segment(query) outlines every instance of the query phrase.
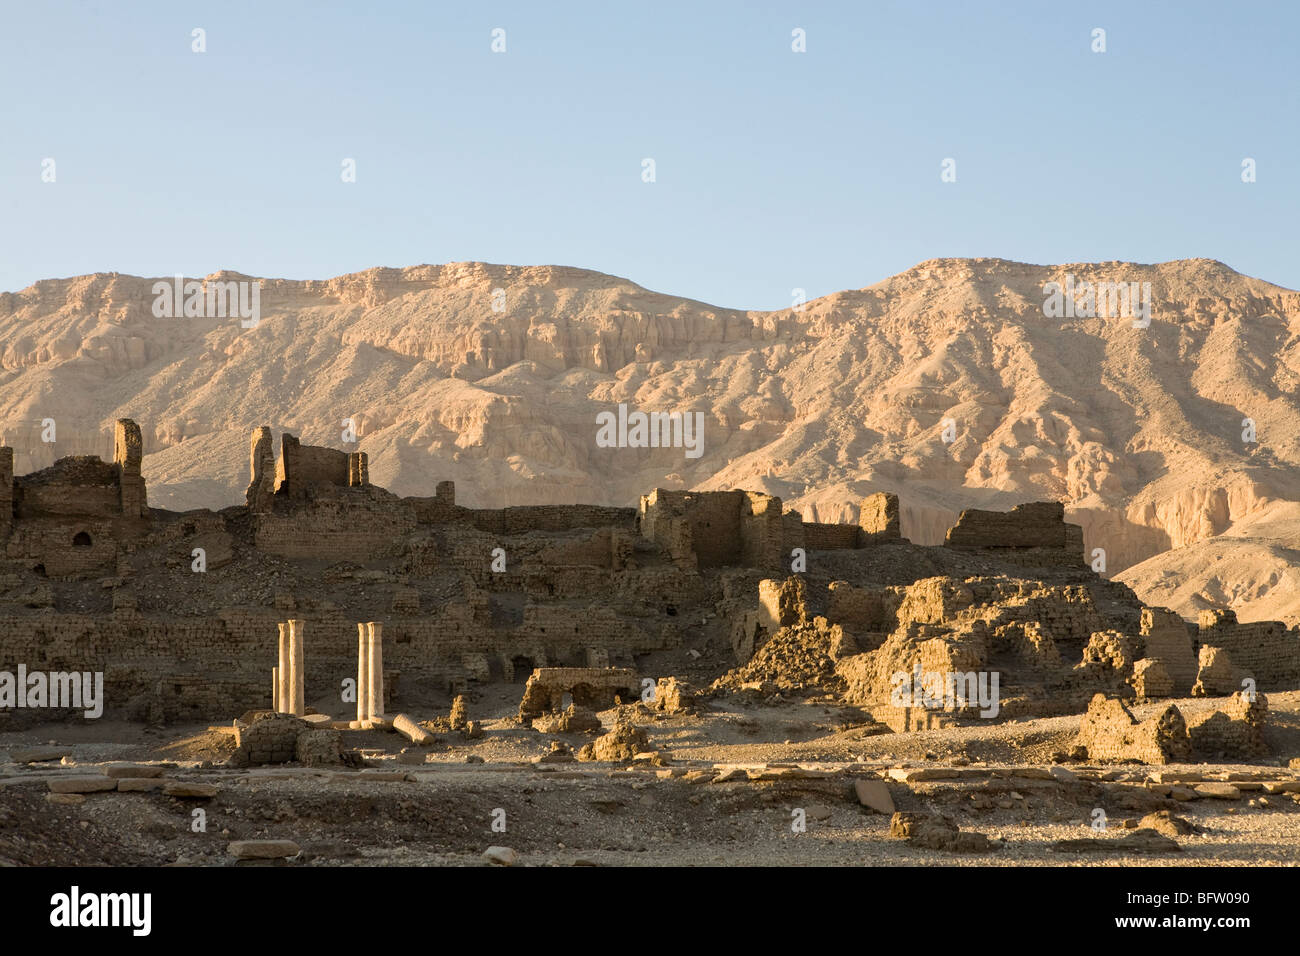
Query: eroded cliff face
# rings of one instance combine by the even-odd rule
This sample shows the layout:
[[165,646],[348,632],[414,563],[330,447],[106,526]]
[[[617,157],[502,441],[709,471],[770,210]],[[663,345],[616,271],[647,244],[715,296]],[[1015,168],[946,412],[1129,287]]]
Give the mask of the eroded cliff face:
[[[963,507],[1004,508],[1033,498],[1065,500],[1069,520],[1084,526],[1086,549],[1104,548],[1108,574],[1248,528],[1235,548],[1243,582],[1212,585],[1246,603],[1263,601],[1268,587],[1248,549],[1261,515],[1300,514],[1300,295],[1201,259],[1147,266],[1122,263],[1039,266],[980,259],[929,261],[870,288],[825,296],[796,311],[743,312],[651,292],[625,280],[579,269],[463,263],[370,271],[321,281],[260,280],[261,321],[250,330],[231,318],[156,318],[152,279],[110,274],[51,280],[0,297],[0,427],[22,474],[68,454],[105,453],[112,421],[130,416],[143,426],[151,504],[170,508],[219,507],[239,501],[247,479],[244,443],[251,427],[268,423],[310,442],[340,447],[350,418],[375,480],[400,494],[431,495],[438,479],[454,479],[467,505],[585,502],[626,505],[651,488],[745,488],[777,495],[811,521],[855,521],[858,500],[880,489],[901,496],[903,534],[920,543],[938,543]],[[1044,284],[1068,276],[1076,282],[1150,282],[1152,324],[1136,329],[1128,316],[1053,318],[1044,315]],[[679,447],[602,447],[595,416],[621,404],[631,412],[703,413],[703,445],[698,458]],[[56,442],[41,441],[46,418],[56,421]],[[224,272],[210,281],[250,280]],[[1172,572],[1194,578],[1200,565]]]

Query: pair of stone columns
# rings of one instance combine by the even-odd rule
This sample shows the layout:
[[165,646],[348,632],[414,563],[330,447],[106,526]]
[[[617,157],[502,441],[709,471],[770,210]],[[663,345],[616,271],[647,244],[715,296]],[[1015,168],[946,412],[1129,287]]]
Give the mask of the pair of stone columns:
[[304,654],[305,622],[300,619],[279,624],[278,665],[273,671],[273,708],[276,712],[292,714],[301,717],[305,715],[305,677]]
[[382,630],[382,622],[358,622],[357,714],[357,721],[384,718],[384,696]]

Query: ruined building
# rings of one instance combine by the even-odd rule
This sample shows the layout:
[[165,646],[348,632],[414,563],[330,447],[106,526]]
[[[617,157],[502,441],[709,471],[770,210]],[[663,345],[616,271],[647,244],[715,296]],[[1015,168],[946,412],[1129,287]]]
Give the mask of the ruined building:
[[[1238,624],[1226,614],[1202,621],[1196,632],[1155,608],[1147,615],[1127,587],[1098,578],[1083,561],[1081,539],[1056,503],[1025,505],[1007,514],[967,510],[940,547],[917,547],[900,536],[898,498],[880,493],[863,500],[857,525],[805,522],[773,496],[743,491],[693,492],[654,490],[631,509],[577,505],[471,509],[457,505],[453,483],[442,482],[433,497],[398,497],[370,483],[366,454],[312,446],[262,427],[252,432],[246,502],[217,511],[172,512],[147,507],[138,426],[125,419],[116,424],[114,460],[71,456],[33,474],[14,476],[12,449],[0,448],[0,641],[7,667],[104,673],[106,714],[141,720],[218,719],[267,703],[267,676],[276,662],[278,621],[307,621],[306,683],[308,699],[337,700],[340,682],[356,673],[357,622],[383,621],[385,691],[401,698],[452,694],[477,681],[524,681],[537,668],[628,668],[689,641],[744,663],[795,617],[839,628],[837,667],[847,695],[872,708],[882,703],[882,675],[922,658],[936,666],[1006,669],[1004,715],[1076,704],[1081,712],[1096,689],[1125,694],[1189,693],[1198,679],[1201,647],[1214,646],[1201,687],[1218,688],[1246,671],[1264,689],[1300,678],[1296,633],[1278,625]],[[781,594],[797,553],[806,563],[800,599]],[[25,714],[4,709],[10,727]]]

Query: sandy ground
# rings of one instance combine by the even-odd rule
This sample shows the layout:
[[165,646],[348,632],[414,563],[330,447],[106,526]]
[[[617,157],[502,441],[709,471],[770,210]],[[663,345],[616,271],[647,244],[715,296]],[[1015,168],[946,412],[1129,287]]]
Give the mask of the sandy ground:
[[[344,743],[366,757],[363,770],[308,769],[292,765],[235,771],[221,766],[234,744],[229,736],[197,726],[150,730],[126,723],[53,724],[0,736],[0,752],[53,743],[71,752],[62,762],[0,764],[0,861],[21,865],[234,865],[226,847],[233,839],[293,839],[304,852],[283,865],[482,865],[487,846],[510,846],[521,865],[1294,865],[1300,862],[1300,793],[1265,791],[1300,786],[1300,774],[1285,765],[1300,749],[1300,692],[1269,695],[1275,760],[1256,764],[1161,767],[1054,764],[1052,755],[1070,748],[1078,716],[898,735],[846,724],[841,709],[828,699],[744,706],[727,697],[694,714],[663,716],[636,709],[636,720],[667,759],[661,767],[644,758],[625,764],[565,761],[536,763],[557,739],[577,750],[591,736],[542,734],[512,721],[518,685],[487,687],[470,708],[486,729],[476,741],[451,732],[425,754],[391,731],[348,731]],[[997,841],[995,851],[970,855],[917,849],[889,836],[890,817],[860,806],[852,787],[856,779],[884,777],[897,810],[936,811]],[[54,803],[46,797],[51,777],[97,774],[118,760],[162,764],[167,777],[217,784],[220,792],[210,800],[178,799],[157,792],[89,794],[77,804]],[[1176,838],[1181,850],[1154,855],[1117,852],[1062,853],[1052,845],[1063,839],[1118,840],[1145,814],[1166,808],[1201,829]],[[1237,799],[1171,798],[1170,774],[1182,780],[1235,780]],[[889,778],[908,768],[955,768],[961,779],[905,782]],[[1107,815],[1105,832],[1090,826],[1099,807]],[[1065,780],[1045,779],[1053,765],[1069,769]],[[207,830],[195,833],[195,810],[202,810]],[[1189,711],[1213,702],[1179,701]],[[613,710],[601,714],[607,728],[616,718]]]

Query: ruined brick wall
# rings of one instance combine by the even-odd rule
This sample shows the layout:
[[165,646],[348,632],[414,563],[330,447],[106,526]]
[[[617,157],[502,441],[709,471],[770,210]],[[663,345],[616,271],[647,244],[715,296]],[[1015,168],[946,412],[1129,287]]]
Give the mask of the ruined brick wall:
[[743,492],[739,504],[740,554],[723,563],[759,568],[773,568],[781,566],[785,551],[783,537],[784,522],[781,499],[761,493]]
[[19,521],[29,518],[56,515],[82,515],[112,517],[121,516],[121,494],[116,467],[95,456],[72,456],[61,459],[48,468],[17,478],[14,484],[15,505]]
[[7,446],[0,446],[0,542],[4,541],[12,529],[14,501],[14,449]]
[[854,549],[860,546],[859,527],[852,525],[803,522],[803,533],[807,550],[821,550]]
[[290,508],[254,517],[255,544],[259,550],[291,559],[348,560],[360,562],[401,553],[405,546],[403,538],[418,524],[415,511],[405,501],[373,488],[339,492]]
[[1167,608],[1142,608],[1140,631],[1145,647],[1144,657],[1162,660],[1173,685],[1173,695],[1184,696],[1190,694],[1197,675],[1198,665],[1186,624],[1179,615]]
[[1287,629],[1283,623],[1274,621],[1238,623],[1234,611],[1222,609],[1213,609],[1200,612],[1198,632],[1198,645],[1221,648],[1226,651],[1234,665],[1254,676],[1260,690],[1283,690],[1300,686],[1300,631]]
[[330,485],[338,487],[348,487],[350,483],[350,458],[349,453],[330,448],[301,444],[295,436],[286,432],[281,434],[281,454],[276,464],[276,493],[296,497],[303,496],[312,485]]
[[897,495],[881,492],[863,499],[860,505],[859,525],[862,533],[860,537],[860,546],[901,540],[901,523],[899,501]]
[[1064,508],[1061,502],[1033,502],[1017,505],[1009,512],[1002,512],[968,509],[962,512],[957,522],[946,534],[945,546],[970,549],[1040,549],[1068,554],[1070,563],[1083,563],[1083,544],[1081,527],[1064,522]]
[[[468,520],[478,529],[491,534],[512,535],[534,532],[555,533],[587,528],[616,527],[628,532],[634,532],[636,528],[637,509],[584,505],[547,505],[543,506],[517,506],[500,509],[462,509]],[[444,512],[449,519],[452,512]]]

